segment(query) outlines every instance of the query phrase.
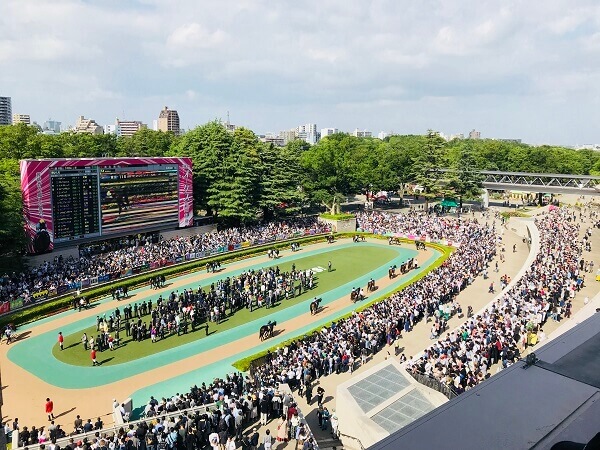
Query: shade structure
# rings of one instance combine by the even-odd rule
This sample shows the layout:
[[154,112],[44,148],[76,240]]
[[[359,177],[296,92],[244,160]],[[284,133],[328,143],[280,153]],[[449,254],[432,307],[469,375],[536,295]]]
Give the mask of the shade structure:
[[458,203],[453,199],[445,199],[439,204],[443,207],[458,207]]

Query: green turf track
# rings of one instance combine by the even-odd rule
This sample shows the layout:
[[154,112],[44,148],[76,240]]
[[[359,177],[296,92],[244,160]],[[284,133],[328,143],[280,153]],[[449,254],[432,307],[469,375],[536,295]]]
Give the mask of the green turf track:
[[[282,301],[270,309],[263,308],[252,310],[243,309],[218,324],[210,323],[209,328],[211,335],[240,325],[321,295],[353,280],[360,276],[392,261],[399,254],[393,248],[360,246],[353,246],[333,250],[325,254],[318,254],[279,264],[274,260],[272,266],[278,265],[283,272],[291,270],[291,265],[295,264],[297,269],[307,269],[317,267],[326,268],[330,259],[334,265],[332,273],[325,271],[318,273],[315,288],[292,299]],[[189,333],[180,336],[174,335],[154,343],[149,339],[137,342],[126,336],[123,329],[120,336],[123,344],[115,351],[109,353],[110,357],[103,362],[103,366],[107,366],[125,363],[182,345],[206,337],[205,328],[196,329],[193,333],[189,327]],[[62,362],[73,365],[89,366],[90,362],[89,352],[85,351],[81,343],[81,337],[84,331],[89,337],[98,335],[97,326],[93,325],[65,336],[64,350],[60,351],[58,344],[54,345],[52,352],[55,358]],[[227,270],[218,275],[222,279],[228,276]],[[151,316],[147,315],[142,319],[148,323]]]

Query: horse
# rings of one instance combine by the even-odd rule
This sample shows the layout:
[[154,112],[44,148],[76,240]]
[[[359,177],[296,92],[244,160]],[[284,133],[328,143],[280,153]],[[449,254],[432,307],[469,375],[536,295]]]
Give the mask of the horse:
[[374,291],[376,287],[375,284],[375,280],[371,279],[370,279],[367,285],[367,289],[369,292],[373,292]]
[[320,302],[321,304],[322,298],[315,298],[310,304],[310,309],[311,315],[314,315],[318,313]]
[[389,237],[388,240],[388,245],[401,245],[400,239],[396,237]]
[[260,340],[263,341],[263,340],[273,336],[274,325],[275,327],[276,325],[276,321],[271,322],[270,320],[267,324],[260,327],[259,334]]
[[361,289],[359,288],[353,288],[351,292],[350,297],[351,300],[354,304],[356,301],[362,300],[364,299],[364,295],[361,295]]

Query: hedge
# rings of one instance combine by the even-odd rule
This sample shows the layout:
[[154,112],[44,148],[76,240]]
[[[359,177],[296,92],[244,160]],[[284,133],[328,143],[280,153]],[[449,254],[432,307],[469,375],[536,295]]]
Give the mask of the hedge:
[[346,220],[355,218],[355,215],[351,214],[329,214],[323,213],[325,214],[320,214],[319,217],[330,220]]
[[[323,325],[318,326],[303,334],[284,341],[269,348],[237,361],[232,364],[236,369],[243,372],[247,372],[250,368],[253,362],[264,357],[268,353],[274,353],[278,348],[287,346],[291,344],[295,341],[302,340],[312,334],[320,330],[324,327],[329,327],[333,322],[337,322],[351,316],[355,312],[352,311],[329,322]],[[364,310],[372,305],[388,298],[395,293],[400,291],[410,284],[414,283],[424,277],[429,273],[442,265],[445,260],[449,257],[454,250],[452,247],[444,246],[440,244],[428,243],[426,245],[442,252],[442,255],[426,270],[420,273],[415,277],[404,282],[391,292],[368,301],[355,310],[357,312]],[[380,239],[386,239],[389,237],[382,235],[375,235],[365,232],[357,232],[355,233],[340,233],[335,236],[344,237],[348,237],[357,235],[366,235]],[[413,243],[415,242],[404,238],[400,238],[399,241],[407,243]]]
[[[162,275],[166,278],[183,275],[205,267],[210,262],[232,262],[256,255],[264,254],[269,249],[280,249],[288,246],[293,242],[304,244],[325,241],[326,234],[319,234],[268,243],[246,249],[234,251],[179,264],[114,281],[99,286],[82,292],[92,303],[109,295],[112,289],[123,287],[133,289],[148,285],[151,278]],[[10,312],[0,317],[0,327],[10,323],[17,325],[33,322],[40,319],[72,308],[73,293],[71,292],[34,305]]]

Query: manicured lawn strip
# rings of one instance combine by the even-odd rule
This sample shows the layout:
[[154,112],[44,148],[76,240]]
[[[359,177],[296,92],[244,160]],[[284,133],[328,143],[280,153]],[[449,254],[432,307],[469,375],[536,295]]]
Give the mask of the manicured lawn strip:
[[[282,271],[289,271],[294,263],[297,269],[307,269],[319,266],[326,270],[317,274],[315,288],[297,297],[281,302],[273,309],[261,308],[252,312],[242,309],[219,324],[209,323],[209,330],[211,334],[229,329],[321,295],[331,290],[382,266],[396,258],[398,254],[396,250],[378,247],[358,246],[338,249],[278,264],[274,260],[272,266],[278,265]],[[124,363],[182,345],[206,336],[204,327],[192,332],[190,327],[187,334],[179,336],[170,336],[153,344],[149,339],[139,342],[133,342],[122,330],[120,336],[123,343],[117,350],[98,353],[98,360],[106,366]],[[63,363],[87,367],[90,363],[89,353],[83,350],[81,339],[84,330],[88,337],[98,335],[95,325],[76,333],[65,336],[64,346],[66,350],[60,351],[57,343],[53,348],[53,356]],[[332,261],[333,271],[327,272],[328,261]],[[143,322],[149,322],[149,315],[143,317]],[[223,278],[228,277],[227,273],[223,273]],[[155,296],[153,304],[157,302]],[[125,301],[121,307],[126,305]]]
[[[454,250],[454,248],[432,243],[426,243],[427,247],[438,249],[442,254],[439,258],[424,271],[419,274],[415,277],[408,280],[400,285],[390,293],[373,299],[368,301],[355,310],[361,311],[376,303],[384,300],[388,298],[396,292],[400,291],[409,285],[414,283],[424,277],[433,270],[441,266]],[[329,327],[332,323],[350,317],[353,313],[351,312],[341,316],[325,325],[321,325],[299,336],[294,337],[255,354],[239,360],[231,365],[238,370],[244,372],[249,370],[253,362],[262,360],[268,353],[273,353],[277,348],[289,345],[293,342],[301,340],[310,335],[320,330],[325,326]],[[369,234],[370,237],[375,237],[381,239],[388,239],[384,236],[374,236]],[[401,241],[408,243],[415,243],[412,241],[401,239]],[[363,233],[346,233],[351,235]]]
[[352,219],[356,217],[354,214],[331,214],[323,213],[325,214],[320,214],[319,218],[320,217],[325,219],[334,220],[347,220]]

